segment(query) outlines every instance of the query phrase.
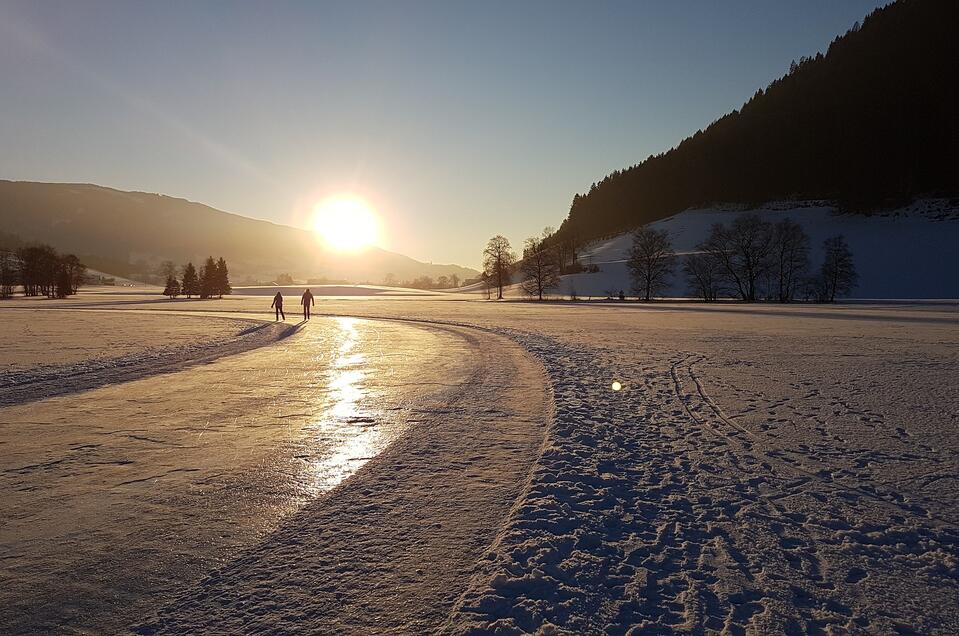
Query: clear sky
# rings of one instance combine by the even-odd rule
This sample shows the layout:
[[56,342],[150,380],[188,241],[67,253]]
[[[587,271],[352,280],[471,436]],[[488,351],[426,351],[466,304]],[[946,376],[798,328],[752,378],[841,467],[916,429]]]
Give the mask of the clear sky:
[[524,238],[563,221],[572,197],[609,172],[666,149],[735,107],[788,69],[791,60],[815,53],[881,3],[874,0],[773,0],[577,2],[541,1],[226,2],[129,0],[114,2],[0,1],[0,178],[91,183],[183,197],[244,215],[305,227],[312,203],[331,195],[350,192],[366,198],[385,220],[384,247],[424,260],[478,266],[486,239],[501,232],[518,248]]

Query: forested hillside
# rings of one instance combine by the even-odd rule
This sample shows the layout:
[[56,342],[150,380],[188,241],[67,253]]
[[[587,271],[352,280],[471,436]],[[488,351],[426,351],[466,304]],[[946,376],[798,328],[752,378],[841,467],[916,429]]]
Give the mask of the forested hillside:
[[60,250],[77,254],[90,267],[113,274],[141,280],[149,279],[162,261],[201,263],[209,255],[223,256],[230,264],[236,283],[248,279],[271,281],[283,272],[301,280],[322,277],[359,282],[381,282],[390,274],[397,282],[420,277],[458,276],[461,280],[475,275],[476,271],[455,265],[423,263],[405,256],[374,247],[356,254],[333,253],[323,248],[309,231],[227,213],[201,204],[158,194],[121,191],[94,185],[0,181],[0,248],[14,248],[23,243],[46,242]]
[[855,211],[905,203],[917,195],[959,195],[959,123],[956,113],[959,57],[959,3],[951,0],[902,0],[877,10],[832,43],[826,53],[795,61],[786,75],[757,92],[741,109],[730,113],[663,154],[652,156],[636,166],[607,175],[584,195],[576,195],[557,238],[585,241],[660,219],[692,206],[718,202],[754,203],[787,199],[829,199]]

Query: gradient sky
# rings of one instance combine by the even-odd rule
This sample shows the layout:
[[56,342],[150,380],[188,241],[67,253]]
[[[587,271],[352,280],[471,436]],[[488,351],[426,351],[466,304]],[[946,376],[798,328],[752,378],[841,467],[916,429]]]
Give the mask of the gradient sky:
[[573,195],[608,173],[666,149],[735,107],[787,70],[791,60],[825,49],[832,39],[883,2],[864,0],[630,2],[383,2],[5,1],[0,4],[0,179],[85,182],[183,197],[235,213],[304,227],[313,202],[346,191],[365,197],[381,213],[387,229],[383,246],[426,261],[479,265],[485,241],[500,232],[520,247],[524,238],[563,221]]

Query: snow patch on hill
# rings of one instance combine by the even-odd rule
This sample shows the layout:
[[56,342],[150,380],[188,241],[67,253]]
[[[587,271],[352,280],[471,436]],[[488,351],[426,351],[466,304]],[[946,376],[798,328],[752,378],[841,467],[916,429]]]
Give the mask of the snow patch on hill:
[[[737,206],[720,206],[688,210],[649,225],[669,233],[676,251],[680,256],[696,251],[696,245],[706,238],[713,223],[730,223],[740,213],[751,212],[772,223],[788,217],[803,226],[812,242],[811,262],[816,269],[822,260],[822,244],[825,239],[842,233],[852,248],[860,278],[858,286],[850,296],[854,298],[917,299],[922,298],[959,298],[959,278],[956,265],[956,250],[959,243],[959,202],[946,199],[924,199],[902,208],[867,215],[843,213],[830,203],[821,201],[789,202],[772,202],[753,209]],[[580,257],[582,264],[599,266],[600,272],[564,276],[560,289],[563,294],[574,292],[580,296],[603,296],[623,290],[630,292],[629,274],[625,263],[631,242],[631,233],[626,233],[588,245]],[[689,293],[681,273],[676,272],[669,291],[670,296],[683,296]]]

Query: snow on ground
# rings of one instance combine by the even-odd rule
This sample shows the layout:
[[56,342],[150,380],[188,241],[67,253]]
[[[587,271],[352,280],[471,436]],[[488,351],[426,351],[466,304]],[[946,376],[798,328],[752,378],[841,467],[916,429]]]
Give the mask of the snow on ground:
[[[0,384],[0,406],[37,400],[164,372],[175,372],[189,366],[266,345],[294,332],[295,325],[265,323],[249,318],[121,312],[106,310],[91,310],[66,313],[59,311],[4,311]],[[11,308],[24,306],[13,303],[4,307]]]
[[[72,314],[68,318],[57,312],[22,311],[3,313],[4,318],[0,326],[0,340],[3,344],[3,358],[0,362],[0,378],[9,373],[44,367],[59,367],[98,360],[149,355],[156,350],[220,342],[230,339],[251,326],[251,322],[232,319],[186,319],[168,315],[95,312]],[[4,301],[0,308],[32,307],[29,302]]]
[[[959,238],[959,204],[945,200],[923,200],[907,207],[871,215],[840,214],[834,206],[821,202],[777,202],[751,209],[723,207],[688,210],[649,225],[653,228],[669,232],[678,255],[693,252],[715,223],[728,223],[744,212],[754,213],[772,223],[787,217],[801,224],[811,239],[811,259],[813,267],[818,267],[822,258],[822,244],[825,239],[840,234],[844,235],[852,250],[860,281],[850,297],[882,299],[959,298],[959,278],[956,274],[955,253]],[[630,233],[592,244],[581,253],[580,260],[584,265],[595,264],[602,271],[565,276],[559,291],[565,296],[574,291],[580,296],[603,296],[623,290],[629,295],[631,283],[625,263],[632,238]],[[686,296],[689,292],[681,275],[676,274],[667,296]]]
[[[74,400],[73,423],[111,428],[125,408],[154,421],[220,422],[217,444],[235,445],[250,432],[274,453],[254,470],[234,471],[235,485],[210,491],[187,472],[162,476],[193,484],[187,496],[150,500],[150,519],[162,525],[175,509],[181,531],[191,536],[195,519],[227,518],[233,539],[216,538],[221,525],[214,522],[205,550],[217,560],[191,559],[192,570],[168,585],[126,589],[114,606],[90,618],[86,626],[129,618],[138,632],[451,633],[957,633],[959,627],[959,311],[955,305],[768,306],[673,304],[494,303],[470,301],[355,298],[323,301],[318,312],[365,317],[376,338],[352,364],[373,369],[377,355],[396,350],[396,362],[414,360],[426,350],[449,366],[411,364],[408,399],[357,398],[356,407],[384,412],[413,403],[422,388],[437,387],[426,408],[400,408],[392,421],[406,423],[391,445],[326,496],[306,497],[293,514],[263,513],[263,485],[289,474],[288,459],[299,448],[271,440],[280,429],[263,425],[284,401],[287,373],[275,377],[264,400],[209,400],[197,416],[166,407],[160,416],[150,400],[115,402],[89,399],[107,389],[36,403],[68,421],[57,400]],[[208,365],[239,391],[260,391],[236,380],[318,333],[314,331]],[[407,324],[452,341],[410,348],[388,330]],[[5,492],[43,492],[45,471],[76,469],[65,460],[53,469],[34,467]],[[227,306],[238,315],[262,315],[263,297],[195,304],[203,312]],[[200,392],[202,367],[173,375],[187,395]],[[71,548],[112,544],[110,535],[71,533]],[[112,568],[122,552],[90,557],[81,573]],[[0,526],[7,572],[23,558]],[[167,563],[163,550],[136,555],[144,564]],[[52,501],[31,504],[28,509],[56,519]],[[322,401],[304,403],[315,420],[331,407]],[[156,459],[137,453],[136,470],[146,473]],[[95,501],[103,507],[117,492],[101,488]],[[267,535],[248,530],[260,523],[276,529]],[[24,410],[20,417],[27,426],[37,413]],[[119,394],[145,380],[110,388]],[[140,610],[147,604],[160,609],[151,617]],[[89,581],[76,599],[91,595]],[[222,413],[243,413],[235,423]]]
[[[65,631],[112,632],[147,616],[165,598],[170,598],[210,570],[235,558],[238,550],[264,539],[301,507],[318,499],[412,428],[422,428],[421,465],[431,465],[444,459],[464,466],[460,455],[443,458],[429,452],[436,421],[473,376],[476,345],[450,332],[404,324],[318,318],[275,345],[235,355],[177,373],[155,376],[0,409],[0,442],[4,449],[0,470],[5,513],[0,532],[0,633]],[[496,479],[484,481],[480,472],[474,487],[509,506],[517,493],[502,495],[510,473],[507,466]],[[470,551],[460,544],[446,546],[471,564],[490,541],[495,528],[483,529],[489,536]],[[525,478],[521,452],[498,446],[498,461],[511,461]],[[494,452],[487,427],[475,433],[483,443],[475,453]],[[347,501],[347,508],[379,504],[376,496],[363,504],[362,497]],[[482,420],[463,410],[463,427]],[[527,470],[542,434],[525,454]],[[496,506],[483,500],[481,521]],[[527,436],[536,436],[535,428],[524,427]],[[64,321],[76,312],[62,312]]]

